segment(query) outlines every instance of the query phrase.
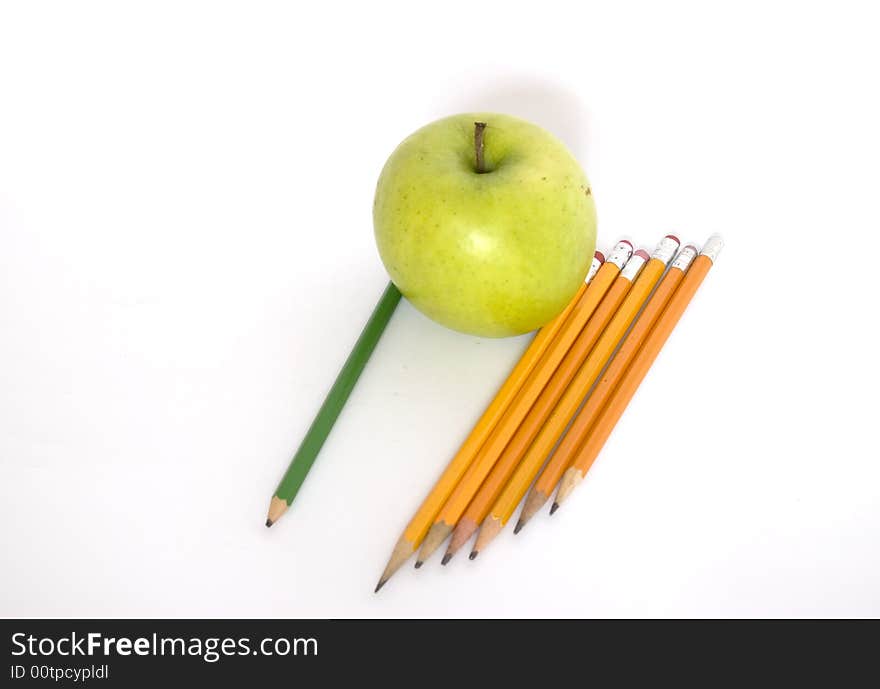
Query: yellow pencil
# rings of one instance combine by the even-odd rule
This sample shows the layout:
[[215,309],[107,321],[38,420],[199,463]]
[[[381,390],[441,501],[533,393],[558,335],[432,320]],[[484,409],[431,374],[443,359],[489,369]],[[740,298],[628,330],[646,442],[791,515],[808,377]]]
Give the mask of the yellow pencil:
[[513,513],[544,461],[624,336],[627,330],[646,301],[678,249],[679,240],[670,234],[660,242],[612,320],[605,329],[595,346],[534,440],[496,501],[482,525],[470,558],[475,558],[500,532]]
[[492,431],[468,468],[437,514],[422,544],[415,566],[420,567],[450,534],[512,436],[551,376],[576,339],[582,336],[581,331],[589,329],[598,311],[597,307],[616,287],[618,274],[632,251],[629,242],[620,242],[600,269],[568,319],[526,380],[500,421]]
[[605,262],[601,252],[596,252],[587,278],[564,311],[539,331],[465,441],[410,521],[394,548],[375,590],[379,590],[421,544],[435,516],[469,467],[488,436],[495,427],[531,372],[555,339],[560,330],[568,321],[571,314],[581,302],[585,293]]
[[698,250],[690,245],[682,249],[653,293],[628,334],[567,431],[544,468],[536,480],[527,498],[514,531],[517,534],[547,501],[552,491],[570,465],[575,452],[585,441],[592,429],[594,423],[648,334],[661,315],[666,305],[682,280],[688,268],[697,255]]
[[713,235],[707,241],[701,253],[693,262],[663,311],[619,382],[616,389],[597,419],[586,441],[576,454],[571,465],[562,477],[551,512],[555,512],[582,480],[631,400],[648,371],[723,248],[723,240],[719,235]]

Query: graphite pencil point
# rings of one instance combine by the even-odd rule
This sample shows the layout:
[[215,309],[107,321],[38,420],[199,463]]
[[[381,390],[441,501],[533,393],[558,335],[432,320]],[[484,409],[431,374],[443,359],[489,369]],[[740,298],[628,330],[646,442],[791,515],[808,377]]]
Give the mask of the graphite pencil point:
[[514,534],[518,534],[525,524],[525,523],[521,518],[517,523],[513,531]]
[[558,502],[554,502],[551,507],[549,514],[551,515],[555,513],[559,507],[559,503]]
[[446,553],[442,559],[441,561],[441,565],[447,565],[450,560],[452,559],[453,555],[450,553]]
[[378,593],[381,588],[383,587],[387,580],[385,579],[381,579],[378,583],[375,588],[374,593]]
[[478,555],[479,553],[480,552],[475,550],[471,552],[469,556],[469,560],[474,560]]
[[396,572],[403,564],[414,552],[413,544],[405,536],[401,536],[394,548],[386,566],[380,577],[378,589],[396,573]]
[[288,509],[288,503],[276,495],[271,498],[269,509],[267,513],[266,526],[269,527],[278,521]]
[[423,561],[419,560],[417,560],[414,565],[415,569],[419,569],[423,565]]
[[426,534],[421,546],[418,557],[422,562],[426,561],[439,547],[453,531],[453,526],[442,520],[433,524]]

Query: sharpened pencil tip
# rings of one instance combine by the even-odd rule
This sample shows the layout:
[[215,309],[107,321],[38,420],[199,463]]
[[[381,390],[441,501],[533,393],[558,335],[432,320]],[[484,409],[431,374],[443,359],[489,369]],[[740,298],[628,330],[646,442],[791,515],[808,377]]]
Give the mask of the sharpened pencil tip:
[[519,519],[515,527],[513,532],[514,534],[518,534],[525,525],[525,522],[521,519]]
[[555,513],[559,507],[559,503],[558,502],[554,502],[551,507],[549,514],[551,515]]
[[267,519],[265,523],[265,525],[267,528],[272,526],[274,522],[271,519]]
[[471,552],[469,556],[469,560],[474,560],[478,555],[479,553],[480,552],[475,550]]
[[417,560],[414,565],[415,568],[418,569],[423,565],[423,561],[419,560]]
[[453,555],[450,553],[446,553],[443,557],[441,561],[441,565],[447,565],[450,560],[452,559]]
[[387,580],[388,579],[383,579],[378,582],[378,583],[375,588],[374,593],[378,593],[381,588],[383,587]]

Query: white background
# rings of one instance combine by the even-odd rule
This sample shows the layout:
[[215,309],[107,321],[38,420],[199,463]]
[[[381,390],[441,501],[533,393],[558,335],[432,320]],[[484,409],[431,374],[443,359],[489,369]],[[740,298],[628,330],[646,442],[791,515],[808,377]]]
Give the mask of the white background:
[[[577,3],[447,2],[439,3],[3,3],[0,20],[0,614],[11,616],[880,616],[880,463],[876,444],[878,355],[875,261],[880,181],[879,45],[869,3]],[[598,206],[600,249],[626,234],[649,246],[669,230],[700,243],[712,232],[723,232],[728,245],[577,495],[552,520],[543,514],[516,538],[507,531],[477,561],[402,569],[377,597],[371,591],[403,527],[527,343],[527,338],[488,341],[447,331],[402,303],[290,513],[270,531],[263,526],[269,496],[387,280],[372,240],[371,205],[375,181],[386,157],[406,134],[439,116],[470,109],[501,110],[535,120],[566,140],[590,176]]]

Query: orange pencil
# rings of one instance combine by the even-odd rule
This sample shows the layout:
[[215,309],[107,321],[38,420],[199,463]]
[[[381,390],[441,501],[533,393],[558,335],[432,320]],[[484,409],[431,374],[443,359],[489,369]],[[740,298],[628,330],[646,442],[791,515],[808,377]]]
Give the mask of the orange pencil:
[[562,479],[551,512],[555,512],[581,481],[598,454],[665,343],[723,248],[723,241],[719,235],[713,235],[707,241],[700,255],[696,258],[632,361],[620,380],[616,389],[596,421],[585,443],[578,451]]
[[606,294],[615,289],[615,279],[632,251],[630,242],[620,242],[600,269],[567,321],[534,368],[501,419],[492,431],[472,462],[437,514],[431,527],[424,539],[416,564],[417,568],[436,550],[449,535],[511,437],[557,367]]
[[536,480],[527,498],[514,531],[518,533],[531,518],[547,501],[552,491],[568,467],[575,452],[585,441],[595,420],[646,337],[681,281],[699,251],[693,246],[689,245],[682,250],[673,262],[607,368]]
[[[551,377],[513,435],[458,522],[454,529],[452,539],[441,563],[446,564],[479,527],[522,457],[572,380],[587,359],[606,326],[612,321],[630,291],[636,289],[633,281],[648,259],[648,253],[641,249],[632,256],[593,316]],[[639,277],[635,286],[645,278]]]
[[513,513],[541,466],[617,347],[678,249],[679,241],[673,235],[669,235],[660,242],[627,296],[589,355],[530,444],[523,450],[524,454],[483,522],[471,556],[471,560],[496,537]]
[[434,517],[476,455],[478,451],[509,405],[530,373],[546,351],[583,297],[589,283],[595,278],[605,259],[601,252],[596,252],[586,280],[562,313],[539,331],[471,432],[409,523],[396,545],[376,588],[377,592],[393,574],[420,545]]

